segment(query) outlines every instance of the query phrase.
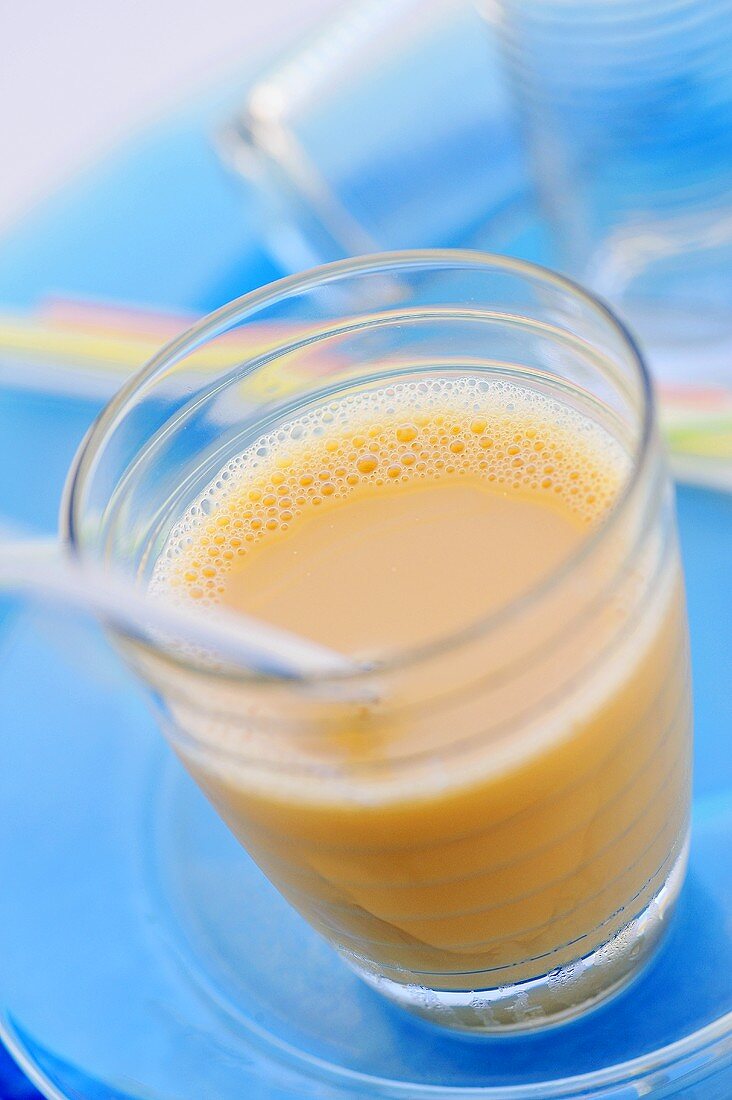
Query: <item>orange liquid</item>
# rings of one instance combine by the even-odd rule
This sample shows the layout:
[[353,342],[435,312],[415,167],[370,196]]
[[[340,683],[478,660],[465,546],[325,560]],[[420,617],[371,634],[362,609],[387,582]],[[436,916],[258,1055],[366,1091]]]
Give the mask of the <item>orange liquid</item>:
[[[689,775],[689,692],[683,603],[675,558],[651,581],[646,560],[623,572],[609,595],[588,604],[593,585],[605,592],[612,549],[552,603],[539,603],[522,624],[480,632],[452,652],[398,664],[407,652],[462,631],[539,585],[586,540],[614,502],[627,474],[628,458],[602,429],[545,397],[504,384],[479,392],[466,383],[444,384],[420,399],[408,386],[349,400],[326,414],[314,414],[236,459],[172,532],[167,555],[159,560],[152,587],[203,607],[222,602],[349,654],[396,654],[398,663],[378,677],[375,702],[305,699],[299,709],[283,708],[276,693],[205,685],[195,710],[179,705],[177,719],[206,749],[183,757],[230,826],[280,889],[320,931],[360,965],[393,978],[443,989],[482,988],[536,976],[596,949],[646,906],[664,882],[685,839]],[[553,635],[556,614],[572,618],[574,600],[579,627]]]

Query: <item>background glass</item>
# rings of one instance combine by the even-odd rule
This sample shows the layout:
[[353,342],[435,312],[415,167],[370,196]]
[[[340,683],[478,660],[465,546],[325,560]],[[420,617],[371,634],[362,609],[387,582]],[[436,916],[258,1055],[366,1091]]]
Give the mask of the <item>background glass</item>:
[[732,2],[719,0],[500,0],[486,9],[498,19],[507,69],[520,107],[539,196],[553,229],[559,265],[616,305],[644,342],[653,368],[665,379],[687,379],[697,371],[707,381],[728,379],[732,332],[732,41]]

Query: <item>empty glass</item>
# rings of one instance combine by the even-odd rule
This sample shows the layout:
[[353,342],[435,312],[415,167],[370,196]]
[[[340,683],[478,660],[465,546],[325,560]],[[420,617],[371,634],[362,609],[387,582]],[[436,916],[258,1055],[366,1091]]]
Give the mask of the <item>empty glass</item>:
[[666,379],[729,380],[732,339],[732,4],[729,0],[499,0],[487,10],[498,22],[508,71],[522,114],[539,196],[553,228],[559,265],[616,305],[644,342],[653,368]]

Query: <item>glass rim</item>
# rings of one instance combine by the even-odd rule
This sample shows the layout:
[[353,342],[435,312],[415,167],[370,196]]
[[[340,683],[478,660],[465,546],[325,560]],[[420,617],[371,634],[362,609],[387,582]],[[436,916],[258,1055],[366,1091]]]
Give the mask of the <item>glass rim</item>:
[[[215,339],[235,325],[254,320],[262,309],[343,278],[385,271],[443,269],[498,271],[568,292],[602,319],[620,339],[639,388],[641,406],[640,431],[632,451],[628,476],[607,515],[553,570],[508,603],[437,639],[390,653],[350,670],[309,674],[293,682],[311,687],[345,684],[407,668],[456,649],[492,631],[527,610],[565,580],[576,566],[587,559],[626,513],[649,462],[655,422],[655,400],[649,371],[634,336],[607,304],[573,280],[532,262],[487,251],[443,248],[380,252],[331,262],[274,281],[234,299],[210,313],[163,346],[144,366],[134,373],[103,408],[84,437],[71,464],[61,504],[60,526],[63,539],[73,556],[83,556],[81,501],[84,487],[110,432],[123,420],[129,402],[159,374],[169,370],[204,343]],[[257,684],[294,686],[292,680],[229,665],[221,670],[204,665],[188,655],[136,638],[136,643],[164,655],[178,665],[217,678]],[[285,341],[272,361],[289,349]]]

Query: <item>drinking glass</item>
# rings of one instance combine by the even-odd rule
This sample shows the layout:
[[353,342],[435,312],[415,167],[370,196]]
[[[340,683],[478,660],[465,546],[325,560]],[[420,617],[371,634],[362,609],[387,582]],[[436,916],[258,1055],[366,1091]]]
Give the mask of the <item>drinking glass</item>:
[[106,408],[83,443],[69,481],[63,515],[68,551],[82,562],[110,568],[146,586],[174,525],[232,458],[307,409],[334,408],[345,398],[408,380],[418,388],[443,377],[470,376],[478,394],[502,381],[545,395],[605,429],[627,456],[626,474],[613,507],[551,575],[508,605],[426,645],[375,653],[370,662],[339,673],[287,678],[259,673],[177,638],[116,629],[116,642],[146,684],[171,746],[245,847],[286,897],[368,983],[398,1004],[430,1020],[467,1032],[529,1029],[569,1018],[624,986],[658,944],[683,879],[688,841],[691,733],[686,617],[671,487],[658,437],[651,388],[639,351],[616,318],[581,288],[532,264],[475,252],[440,251],[385,254],[331,264],[255,291],[223,308],[164,349]]
[[558,265],[617,306],[645,344],[652,367],[668,380],[728,382],[732,336],[732,44],[732,0],[494,0],[485,9],[499,27],[507,71],[520,108],[538,194],[553,230]]

